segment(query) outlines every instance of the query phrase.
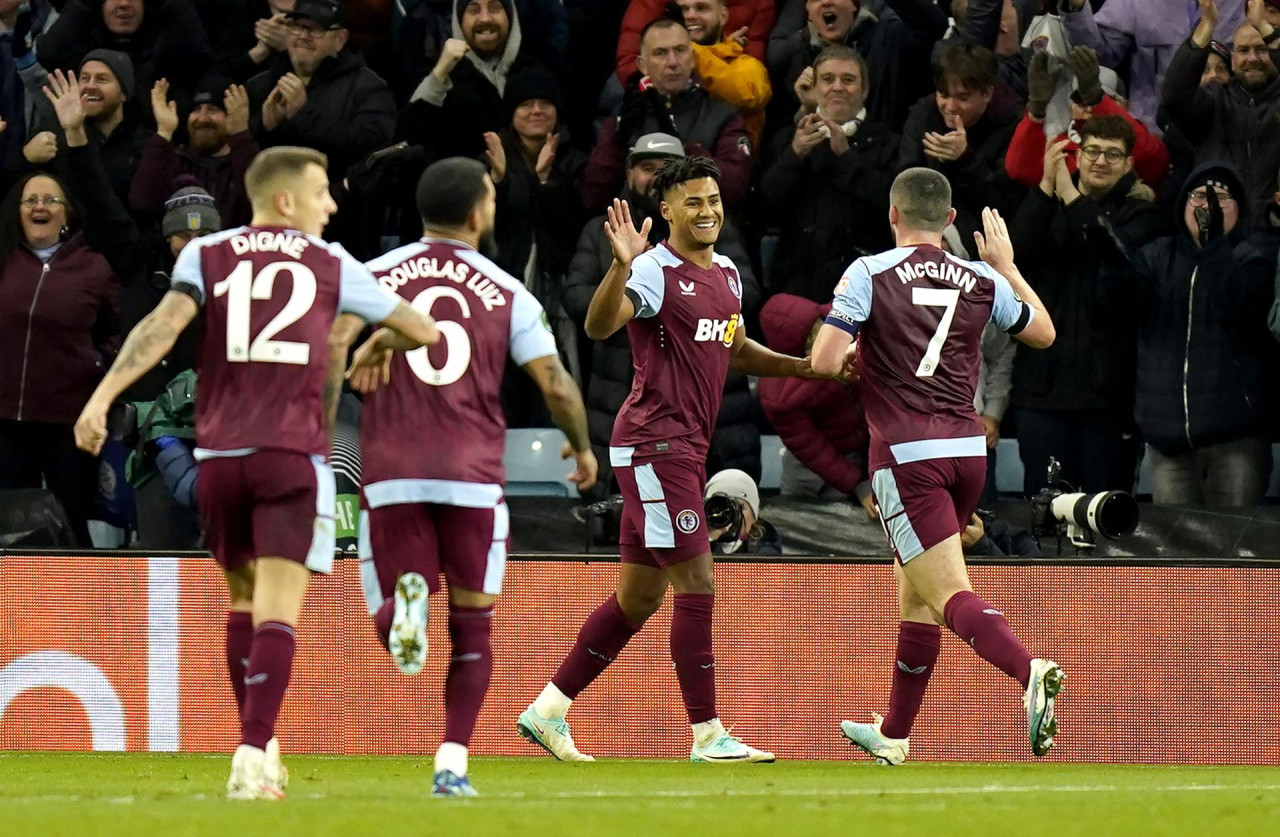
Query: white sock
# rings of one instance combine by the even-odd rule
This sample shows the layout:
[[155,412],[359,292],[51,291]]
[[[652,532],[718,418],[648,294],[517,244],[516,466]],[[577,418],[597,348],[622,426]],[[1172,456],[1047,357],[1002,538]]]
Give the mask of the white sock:
[[438,772],[442,770],[448,770],[459,776],[465,776],[467,772],[468,760],[468,751],[464,745],[451,742],[444,742],[440,746],[435,756],[434,771]]
[[573,700],[568,697],[557,687],[549,682],[533,704],[534,711],[543,718],[551,720],[559,720],[565,718]]
[[714,718],[706,722],[696,723],[691,725],[695,741],[699,745],[704,745],[726,732],[721,722],[718,718]]

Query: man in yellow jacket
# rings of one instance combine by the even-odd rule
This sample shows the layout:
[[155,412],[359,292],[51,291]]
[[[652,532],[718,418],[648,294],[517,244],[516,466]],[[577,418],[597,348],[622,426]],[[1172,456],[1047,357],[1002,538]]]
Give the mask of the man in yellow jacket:
[[764,109],[771,97],[772,91],[767,69],[761,61],[746,52],[747,26],[732,33],[725,33],[724,28],[729,16],[726,0],[678,0],[684,22],[692,40],[695,57],[695,70],[701,84],[710,94],[735,107],[743,118],[755,146],[759,148],[765,119]]

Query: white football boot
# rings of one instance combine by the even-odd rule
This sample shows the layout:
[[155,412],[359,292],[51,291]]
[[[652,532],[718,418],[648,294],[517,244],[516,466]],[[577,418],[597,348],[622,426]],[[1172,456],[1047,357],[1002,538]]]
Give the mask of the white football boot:
[[894,739],[884,736],[881,731],[883,716],[873,712],[871,724],[857,723],[846,720],[840,724],[842,735],[854,745],[874,758],[879,765],[901,765],[907,758],[909,751],[909,738]]

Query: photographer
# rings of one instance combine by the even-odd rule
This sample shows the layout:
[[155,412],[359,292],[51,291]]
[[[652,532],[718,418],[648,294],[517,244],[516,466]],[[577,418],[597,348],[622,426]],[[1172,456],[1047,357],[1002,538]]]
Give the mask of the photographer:
[[762,555],[782,555],[781,538],[775,527],[759,517],[760,503],[758,487],[748,474],[738,469],[726,469],[718,472],[707,481],[704,497],[704,507],[709,537],[714,555],[726,555],[738,553]]

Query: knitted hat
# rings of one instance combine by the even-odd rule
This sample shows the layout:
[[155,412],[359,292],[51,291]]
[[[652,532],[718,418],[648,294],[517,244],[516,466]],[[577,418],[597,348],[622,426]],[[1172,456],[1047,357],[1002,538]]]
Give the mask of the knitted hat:
[[135,84],[133,62],[127,54],[119,51],[107,49],[95,49],[86,54],[78,69],[82,70],[89,61],[98,61],[106,65],[115,77],[126,99],[132,98]]
[[184,232],[215,232],[222,229],[222,222],[213,197],[204,189],[198,186],[187,186],[177,190],[164,204],[165,212],[162,222],[162,233],[165,238]]
[[[472,0],[456,0],[455,5],[455,17],[460,23],[466,8]],[[514,22],[515,14],[513,7],[512,0],[501,0],[502,5],[507,13],[509,21]]]
[[760,500],[758,487],[752,478],[744,471],[737,469],[726,469],[718,472],[708,480],[704,494],[705,498],[720,494],[745,500],[756,518],[759,519]]
[[210,74],[201,79],[195,88],[191,104],[192,109],[204,104],[209,104],[225,111],[224,98],[227,90],[232,82],[229,78],[214,74]]
[[539,67],[533,66],[508,77],[504,95],[504,104],[508,113],[512,113],[519,104],[535,99],[550,101],[556,107],[558,112],[562,110],[562,102],[560,88],[555,78],[550,72]]

